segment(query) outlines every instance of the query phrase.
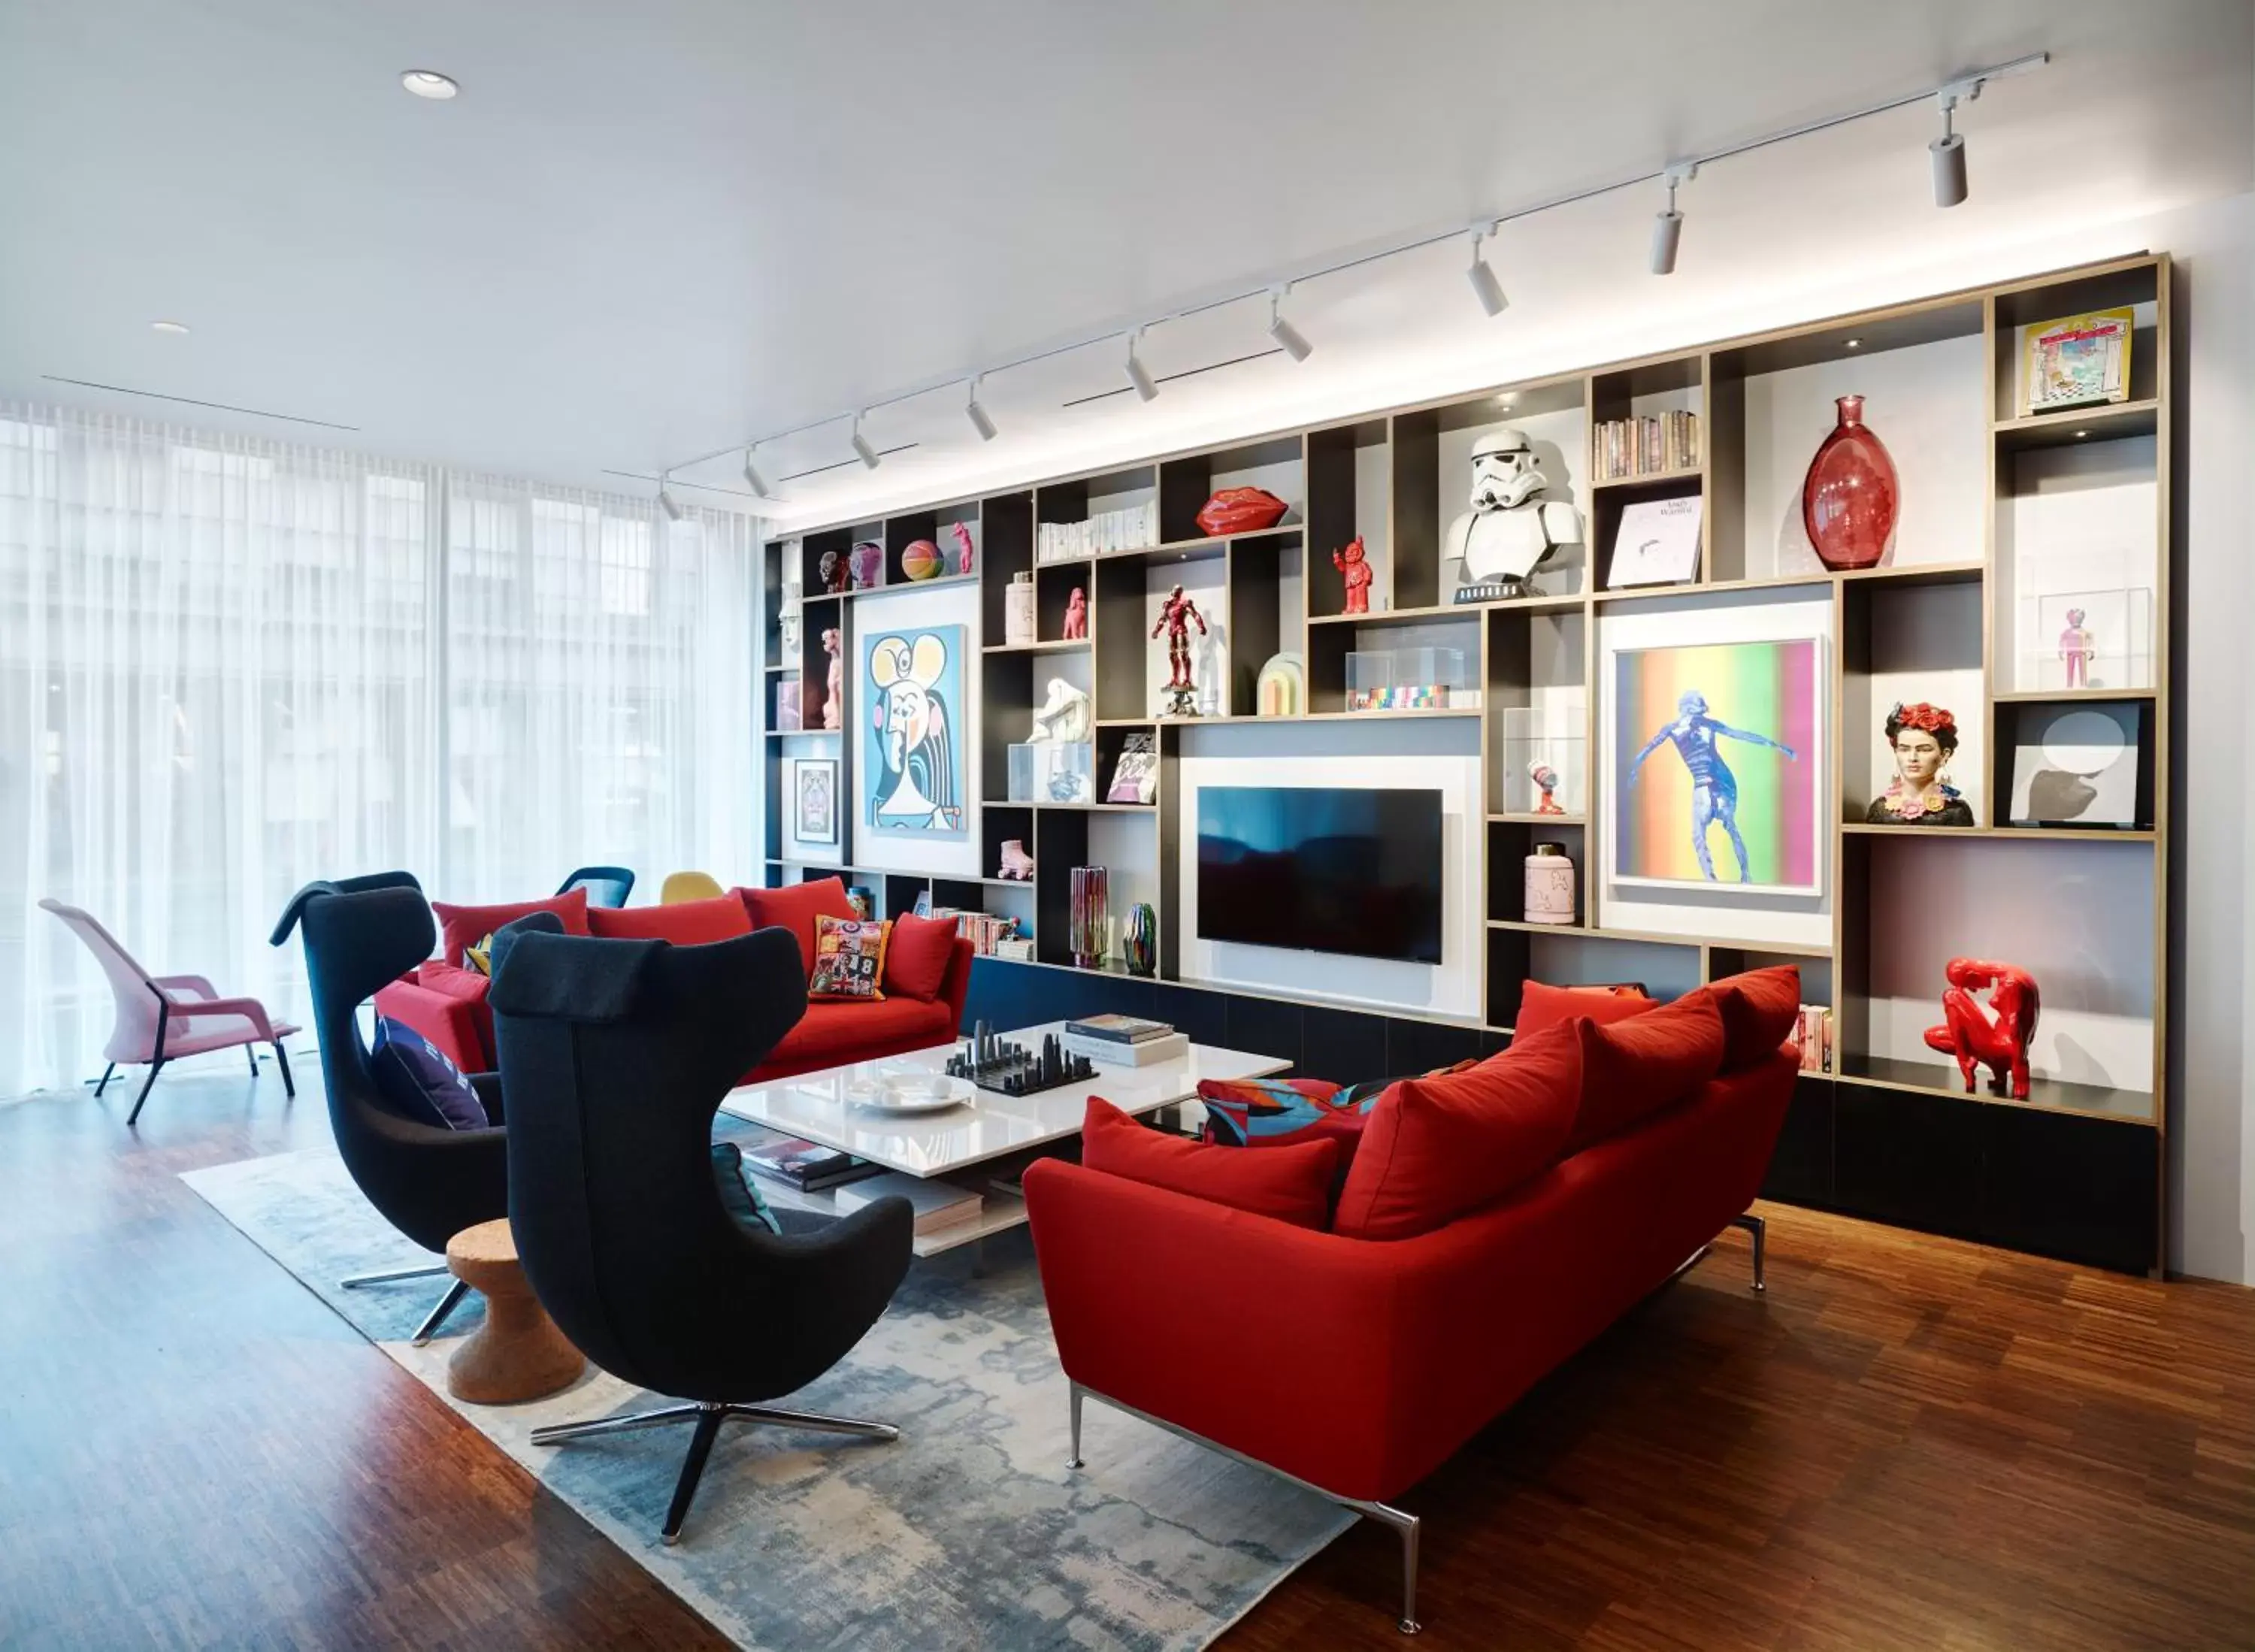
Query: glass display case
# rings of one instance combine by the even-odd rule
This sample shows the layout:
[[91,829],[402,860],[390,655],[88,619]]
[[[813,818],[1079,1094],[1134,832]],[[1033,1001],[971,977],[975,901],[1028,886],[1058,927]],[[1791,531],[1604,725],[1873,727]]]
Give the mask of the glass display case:
[[[1501,711],[1500,806],[1504,812],[1582,815],[1587,804],[1586,701],[1580,689],[1562,690],[1536,706],[1506,707]],[[1548,807],[1538,769],[1550,775]]]
[[2022,598],[2020,629],[2021,650],[2015,678],[2023,691],[2146,689],[2154,686],[2154,638],[2153,591],[2141,587],[2118,587],[2043,594]]
[[1350,650],[1345,657],[1345,703],[1350,710],[1437,708],[1479,705],[1479,695],[1463,649],[1423,645]]

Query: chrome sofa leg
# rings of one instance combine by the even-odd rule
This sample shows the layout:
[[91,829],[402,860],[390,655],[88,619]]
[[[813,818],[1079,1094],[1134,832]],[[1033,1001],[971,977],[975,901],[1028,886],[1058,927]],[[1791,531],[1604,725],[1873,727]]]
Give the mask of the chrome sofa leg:
[[1764,1272],[1766,1248],[1766,1220],[1748,1213],[1732,1218],[1731,1225],[1746,1230],[1750,1234],[1752,1241],[1753,1289],[1757,1293],[1766,1293]]
[[1084,1398],[1085,1391],[1078,1382],[1069,1384],[1070,1449],[1066,1466],[1069,1470],[1078,1470],[1084,1466],[1080,1450]]
[[1390,1527],[1397,1532],[1401,1542],[1403,1592],[1401,1613],[1396,1627],[1404,1634],[1417,1634],[1423,1627],[1416,1615],[1416,1594],[1421,1521],[1418,1517],[1385,1504],[1356,1500],[1338,1499],[1363,1515]]
[[418,1328],[411,1339],[412,1346],[423,1346],[428,1343],[469,1290],[467,1282],[457,1279]]

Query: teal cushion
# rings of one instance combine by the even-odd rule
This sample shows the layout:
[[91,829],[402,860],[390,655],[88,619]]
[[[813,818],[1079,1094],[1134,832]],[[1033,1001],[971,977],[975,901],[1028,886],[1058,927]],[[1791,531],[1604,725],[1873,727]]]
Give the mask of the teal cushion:
[[740,1149],[733,1142],[715,1142],[710,1149],[716,1187],[725,1210],[741,1225],[780,1236],[784,1229],[743,1165]]

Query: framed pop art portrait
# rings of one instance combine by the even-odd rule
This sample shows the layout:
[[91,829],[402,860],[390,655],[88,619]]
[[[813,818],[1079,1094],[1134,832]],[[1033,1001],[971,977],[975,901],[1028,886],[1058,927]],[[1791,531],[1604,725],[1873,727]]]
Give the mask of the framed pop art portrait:
[[953,626],[880,630],[863,650],[861,706],[866,707],[861,771],[866,820],[878,833],[956,840],[967,835],[964,757],[959,725],[964,714],[964,627]]

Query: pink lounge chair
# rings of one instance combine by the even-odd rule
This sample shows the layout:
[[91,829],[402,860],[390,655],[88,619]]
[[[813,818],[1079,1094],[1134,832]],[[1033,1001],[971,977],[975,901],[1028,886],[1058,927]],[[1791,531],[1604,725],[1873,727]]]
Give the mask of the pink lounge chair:
[[105,1052],[109,1064],[95,1091],[99,1099],[120,1064],[149,1064],[149,1072],[127,1121],[134,1126],[158,1072],[174,1058],[236,1046],[245,1047],[254,1079],[257,1073],[256,1043],[270,1044],[289,1095],[294,1097],[294,1085],[281,1039],[300,1030],[293,1024],[271,1021],[261,1002],[250,997],[221,997],[207,979],[193,975],[151,977],[97,920],[82,910],[47,897],[38,903],[63,921],[87,946],[101,965],[114,993],[116,1020]]

